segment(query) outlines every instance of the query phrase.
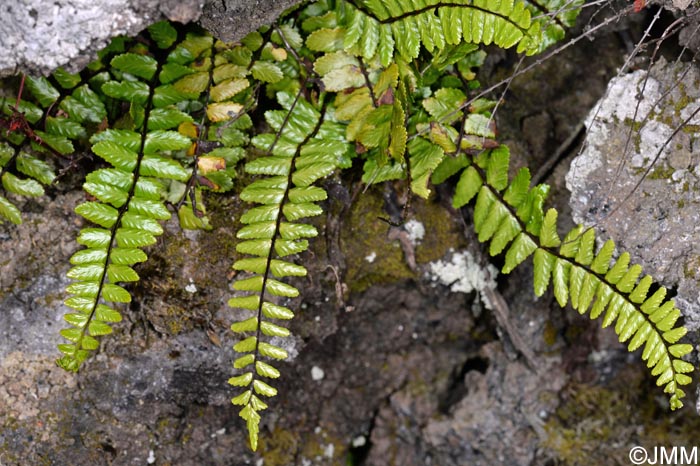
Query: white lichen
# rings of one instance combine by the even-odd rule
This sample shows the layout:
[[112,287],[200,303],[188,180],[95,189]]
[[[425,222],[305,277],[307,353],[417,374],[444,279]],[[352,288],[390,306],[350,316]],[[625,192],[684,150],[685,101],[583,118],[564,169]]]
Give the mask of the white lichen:
[[373,250],[370,254],[365,257],[365,261],[366,261],[369,263],[373,263],[375,260],[377,256],[376,252],[374,251]]
[[409,239],[414,246],[421,242],[425,235],[425,229],[424,224],[414,219],[412,219],[405,223],[404,228],[408,234]]
[[362,435],[355,437],[352,441],[352,447],[357,448],[361,447],[365,445],[366,445],[366,437],[363,435]]
[[312,380],[316,381],[320,381],[324,379],[325,375],[324,370],[317,366],[313,366],[311,370],[311,374]]
[[189,293],[193,294],[197,292],[197,288],[192,279],[190,277],[189,282],[189,284],[185,286],[185,291],[189,292]]
[[[581,194],[585,191],[590,175],[596,170],[602,167],[604,155],[609,148],[605,145],[610,135],[610,123],[618,121],[645,121],[661,93],[659,82],[651,77],[645,81],[646,74],[642,69],[635,72],[612,79],[609,83],[605,98],[598,102],[588,115],[584,123],[587,129],[587,143],[582,153],[571,162],[571,167],[566,177],[566,187],[573,193],[579,193],[581,203],[586,201]],[[642,138],[640,154],[654,154],[668,135],[668,126],[648,119],[642,131]],[[645,159],[635,159],[633,166],[643,166]],[[644,138],[650,135],[653,137],[648,140]],[[581,222],[576,216],[574,221]],[[655,131],[660,133],[654,137]]]
[[479,293],[485,306],[490,309],[490,304],[486,301],[482,292],[486,289],[496,289],[496,284],[495,279],[498,274],[497,268],[490,264],[484,268],[477,264],[470,252],[465,250],[456,252],[452,254],[451,260],[447,261],[440,260],[430,263],[429,277],[435,282],[449,287],[452,292],[470,293],[475,291]]

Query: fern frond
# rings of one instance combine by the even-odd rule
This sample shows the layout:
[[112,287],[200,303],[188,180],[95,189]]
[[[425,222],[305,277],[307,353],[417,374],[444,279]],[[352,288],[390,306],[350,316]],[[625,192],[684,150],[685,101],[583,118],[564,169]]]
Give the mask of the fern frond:
[[[22,78],[25,93],[17,103],[4,99],[0,100],[1,111],[8,117],[0,119],[0,128],[8,128],[0,132],[0,155],[0,177],[2,184],[0,191],[18,196],[40,196],[44,194],[44,186],[51,184],[56,177],[53,166],[48,159],[54,157],[66,158],[75,152],[74,143],[85,139],[88,133],[87,126],[99,123],[106,114],[104,104],[92,89],[77,76],[58,72],[64,78],[64,83],[71,85],[67,92],[55,80],[26,76]],[[0,222],[3,218],[14,223],[21,223],[20,211],[5,195],[0,194]],[[86,109],[86,105],[91,108],[81,113],[78,109]]]
[[[202,201],[202,190],[225,192],[233,188],[233,180],[236,176],[235,165],[245,157],[245,146],[250,142],[248,133],[254,124],[246,112],[255,105],[259,82],[276,83],[283,77],[282,64],[284,60],[269,41],[258,32],[253,32],[243,39],[241,44],[230,45],[214,39],[210,35],[190,33],[169,55],[160,76],[163,99],[171,106],[183,107],[184,102],[177,102],[178,92],[186,95],[189,100],[199,102],[204,106],[197,123],[191,118],[180,122],[179,131],[196,140],[188,153],[193,158],[189,177],[181,191],[182,195],[178,203],[178,212],[183,228],[208,228],[208,221],[205,215],[206,209]],[[282,27],[290,37],[294,35],[294,28]]]
[[[530,173],[523,168],[509,181],[509,152],[496,142],[496,129],[490,111],[495,103],[480,98],[467,104],[469,91],[478,87],[473,71],[485,58],[478,46],[492,44],[532,55],[560,38],[577,14],[577,7],[563,12],[561,1],[461,0],[357,0],[313,3],[263,32],[253,32],[236,44],[225,44],[202,32],[182,33],[166,22],[153,24],[139,42],[115,40],[84,73],[72,74],[59,70],[50,78],[28,78],[27,97],[18,101],[17,108],[3,98],[0,126],[21,130],[0,135],[0,217],[19,224],[20,212],[7,196],[39,196],[55,176],[46,155],[64,157],[73,153],[75,144],[90,140],[92,151],[107,165],[88,174],[83,187],[91,199],[75,208],[91,225],[81,230],[78,242],[85,247],[71,257],[67,322],[58,365],[73,371],[99,346],[98,337],[112,333],[112,324],[123,319],[116,305],[132,300],[125,285],[140,280],[136,265],[148,259],[145,250],[163,232],[160,222],[171,216],[168,206],[174,205],[183,228],[209,228],[203,191],[225,192],[234,188],[235,165],[246,157],[245,171],[254,180],[240,192],[240,199],[256,205],[242,214],[234,269],[239,273],[229,305],[245,312],[230,328],[241,337],[233,349],[242,354],[232,363],[239,372],[227,382],[243,390],[231,400],[247,423],[251,447],[256,450],[264,399],[278,395],[270,381],[282,375],[273,362],[288,357],[281,340],[291,334],[285,323],[295,316],[288,301],[301,293],[288,279],[308,274],[293,256],[305,252],[318,230],[303,219],[320,215],[327,193],[314,183],[360,156],[366,184],[407,177],[412,192],[427,199],[430,179],[437,184],[459,173],[453,205],[459,208],[474,200],[474,224],[479,240],[488,243],[490,255],[503,254],[506,274],[533,254],[535,294],[542,295],[551,283],[556,300],[611,327],[631,351],[644,346],[642,357],[671,397],[671,408],[679,408],[692,366],[682,360],[691,346],[677,343],[686,331],[675,323],[680,314],[665,292],[624,253],[611,265],[615,244],[610,240],[598,251],[593,230],[573,229],[562,241],[557,230],[557,212],[543,209],[547,185],[530,186]],[[254,125],[247,112],[256,106],[259,93],[278,100],[281,108],[264,113],[270,131],[250,138]]]
[[[55,177],[54,169],[41,159],[35,157],[24,151],[19,147],[8,143],[0,142],[0,179],[1,183],[0,194],[0,222],[4,219],[16,224],[22,223],[20,210],[2,192],[24,197],[38,197],[44,194],[44,185],[49,185]],[[12,173],[12,168],[17,174]]]
[[573,26],[583,4],[584,0],[546,0],[542,1],[526,1],[527,6],[531,13],[533,20],[537,20],[541,22],[542,38],[539,51],[542,51],[551,45],[564,39],[566,29]]
[[341,2],[338,9],[338,26],[334,28],[321,28],[312,32],[307,39],[307,46],[313,51],[334,52],[342,50],[370,61],[377,60],[385,68],[399,57],[408,62],[418,57],[422,45],[430,52],[463,42],[488,45],[492,43],[503,48],[518,46],[517,51],[532,54],[539,52],[541,39],[540,22],[532,22],[530,13],[524,2],[503,2],[496,0],[461,0],[444,4],[436,0],[415,0],[409,3],[383,0],[358,0],[351,2]]
[[554,209],[543,212],[543,203],[548,189],[542,185],[529,188],[529,172],[524,168],[517,174],[512,183],[508,182],[508,149],[504,146],[486,152],[472,162],[462,173],[455,196],[455,204],[460,207],[476,197],[474,212],[474,225],[480,241],[488,242],[490,254],[494,255],[506,251],[503,272],[508,273],[533,253],[535,295],[541,296],[551,282],[555,298],[562,307],[569,303],[582,315],[589,311],[592,319],[602,317],[602,327],[613,325],[620,342],[628,342],[629,352],[645,346],[642,357],[670,398],[670,409],[680,408],[685,394],[681,386],[689,384],[691,380],[687,374],[694,366],[680,359],[692,350],[692,345],[677,343],[686,333],[685,327],[675,325],[680,314],[672,299],[666,299],[666,288],[660,287],[649,297],[653,279],[648,275],[641,278],[642,267],[636,264],[630,266],[630,256],[625,252],[610,266],[615,245],[610,239],[596,252],[595,230],[579,226],[571,230],[561,241],[557,232],[557,215]]
[[234,263],[233,268],[251,275],[234,283],[234,289],[246,293],[229,299],[229,306],[250,311],[249,317],[230,326],[233,332],[249,335],[234,346],[235,351],[245,353],[234,362],[234,368],[242,370],[242,374],[229,379],[230,385],[244,387],[245,391],[232,399],[233,404],[242,406],[240,414],[247,422],[251,447],[256,450],[260,418],[259,412],[268,406],[259,398],[275,396],[278,391],[262,380],[280,377],[279,371],[262,358],[278,360],[287,358],[287,352],[275,343],[265,340],[271,338],[282,338],[289,335],[289,330],[277,322],[291,319],[295,313],[284,305],[285,298],[293,298],[299,295],[298,289],[282,281],[285,277],[306,275],[306,268],[289,261],[288,256],[302,252],[308,247],[307,239],[317,236],[316,228],[299,220],[321,214],[323,210],[315,203],[326,198],[324,189],[312,186],[314,182],[332,173],[342,163],[349,146],[340,138],[332,138],[339,133],[337,125],[331,121],[324,121],[324,116],[301,96],[280,92],[277,98],[283,109],[266,112],[266,121],[277,133],[259,134],[251,142],[267,154],[245,164],[245,171],[254,175],[266,175],[247,186],[240,194],[242,200],[260,205],[247,211],[240,219],[244,225],[236,235],[241,240],[236,251],[253,257],[241,258]]
[[[124,49],[127,39],[117,38],[107,47],[98,53],[99,59],[91,63],[86,71],[79,73],[69,73],[60,68],[47,78],[43,77],[21,76],[20,97],[17,101],[0,98],[0,107],[7,118],[0,117],[0,128],[8,128],[0,132],[0,144],[3,155],[0,159],[1,174],[4,191],[21,196],[38,196],[43,194],[43,186],[51,184],[56,177],[53,163],[50,158],[67,159],[73,165],[77,146],[83,150],[89,135],[106,122],[108,112],[104,101],[110,100],[99,90],[104,78],[105,62]],[[0,194],[0,221],[4,218],[16,223],[22,222],[19,211],[13,203]],[[10,158],[4,157],[9,149],[14,153]]]
[[443,148],[422,138],[415,138],[408,144],[408,152],[410,157],[411,185],[411,191],[423,198],[427,199],[431,191],[427,187],[430,176],[443,160],[445,156]]
[[[110,164],[111,168],[98,169],[87,176],[83,189],[97,200],[78,204],[76,212],[97,227],[88,227],[81,230],[77,241],[87,248],[75,253],[70,260],[73,266],[68,272],[68,277],[74,280],[66,289],[72,296],[64,303],[75,311],[65,315],[65,320],[72,326],[60,332],[69,342],[58,346],[63,355],[56,363],[65,369],[76,371],[91,352],[99,347],[98,337],[112,332],[111,324],[121,321],[121,314],[113,308],[113,303],[127,303],[131,301],[130,293],[118,283],[136,282],[140,278],[132,266],[147,259],[142,249],[156,242],[155,237],[164,232],[158,221],[170,218],[170,213],[161,198],[164,180],[186,181],[188,173],[172,155],[190,148],[191,138],[171,129],[181,118],[168,118],[162,108],[155,105],[156,84],[162,65],[152,57],[127,52],[112,59],[113,79],[104,83],[102,90],[110,97],[130,102],[133,129],[110,129],[96,134],[90,139],[94,153]],[[162,34],[176,34],[170,25],[166,29],[159,25],[152,28],[154,36],[165,44]],[[136,97],[131,93],[137,89]]]

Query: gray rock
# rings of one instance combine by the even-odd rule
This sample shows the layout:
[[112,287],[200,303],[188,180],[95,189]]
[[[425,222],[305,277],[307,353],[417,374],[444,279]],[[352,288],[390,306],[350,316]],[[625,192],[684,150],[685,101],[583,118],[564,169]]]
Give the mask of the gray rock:
[[666,286],[677,289],[676,302],[684,314],[686,326],[691,330],[700,329],[700,245],[700,217],[698,193],[700,189],[700,156],[694,148],[693,130],[700,122],[700,116],[694,113],[699,110],[700,74],[693,65],[685,63],[671,64],[661,61],[648,72],[638,71],[611,80],[606,95],[591,112],[586,123],[588,130],[584,149],[572,164],[566,180],[570,191],[574,220],[589,225],[595,225],[605,238],[613,238],[621,249],[630,252],[634,261],[641,263],[645,271]]
[[[545,436],[543,415],[552,411],[556,404],[552,395],[561,389],[566,380],[564,374],[556,369],[558,358],[541,358],[552,375],[546,378],[533,372],[521,362],[509,360],[500,343],[494,342],[482,346],[478,353],[472,354],[465,362],[463,379],[459,381],[464,397],[448,407],[444,400],[432,398],[427,394],[416,395],[415,389],[407,388],[391,395],[388,405],[381,409],[375,423],[372,439],[374,447],[367,460],[367,466],[383,466],[392,455],[397,465],[414,466],[430,465],[451,466],[470,465],[474,466],[509,465],[526,466],[534,464],[539,442]],[[433,386],[440,387],[440,381],[432,381]]]
[[[468,342],[475,325],[469,309],[473,295],[447,293],[445,287],[421,286],[401,281],[375,286],[349,297],[348,306],[336,307],[335,277],[325,266],[330,262],[321,249],[315,252],[316,262],[309,262],[309,279],[304,281],[304,302],[290,305],[299,311],[293,328],[298,356],[279,364],[284,374],[275,385],[281,391],[265,414],[261,434],[261,452],[257,455],[247,450],[245,426],[228,400],[237,393],[226,381],[234,374],[232,345],[237,338],[227,329],[236,312],[224,304],[232,292],[225,273],[234,258],[223,254],[235,232],[228,220],[213,232],[181,233],[174,219],[166,224],[161,244],[148,249],[149,261],[137,267],[142,280],[131,288],[133,303],[120,307],[124,320],[114,326],[114,333],[101,339],[101,349],[74,375],[55,366],[64,314],[69,257],[79,247],[74,239],[82,222],[71,212],[85,195],[75,189],[51,198],[47,196],[21,204],[23,225],[0,224],[0,465],[38,464],[71,465],[144,465],[154,458],[158,464],[203,465],[255,464],[260,457],[268,464],[338,465],[344,458],[353,439],[361,435],[384,446],[396,443],[392,431],[371,429],[372,419],[389,397],[416,406],[416,416],[428,420],[442,399],[453,398],[451,380],[469,357],[468,349],[454,340]],[[376,239],[379,264],[385,254],[402,257],[397,243],[381,236]],[[365,249],[344,249],[348,257],[364,264]],[[212,214],[214,218],[227,219],[239,212],[226,211]],[[438,227],[427,217],[415,217],[433,231]],[[526,447],[530,457],[537,444],[530,441]],[[476,353],[478,343],[468,343],[470,353]],[[313,377],[321,368],[325,377]],[[457,389],[456,403],[464,393]],[[417,392],[405,388],[425,387]]]
[[83,68],[110,39],[119,35],[135,35],[151,24],[163,19],[185,23],[200,20],[201,25],[223,40],[234,41],[265,24],[272,23],[283,10],[297,4],[298,0],[259,0],[255,1],[233,0],[58,0],[51,2],[40,0],[7,0],[0,5],[0,78],[22,72],[46,75],[61,65],[71,71],[77,71]]
[[[329,196],[325,242],[320,239],[304,258],[310,274],[303,282],[304,296],[291,306],[299,311],[293,325],[297,357],[281,364],[280,393],[263,418],[260,453],[248,451],[244,424],[228,400],[235,393],[225,382],[231,374],[233,336],[227,329],[235,315],[224,303],[231,293],[227,271],[235,257],[231,243],[240,206],[232,195],[218,200],[212,208],[216,230],[188,236],[169,223],[160,243],[147,251],[151,259],[137,268],[142,280],[131,288],[134,302],[122,308],[124,319],[77,376],[54,366],[63,321],[67,260],[77,247],[74,239],[80,224],[72,210],[85,196],[75,187],[23,204],[24,226],[0,225],[0,465],[136,465],[151,464],[204,465],[285,464],[314,465],[345,464],[352,453],[369,465],[551,464],[555,459],[539,457],[559,401],[579,389],[568,374],[611,374],[630,385],[630,397],[640,394],[655,404],[646,385],[629,384],[629,375],[618,376],[628,356],[613,336],[595,346],[603,371],[585,362],[592,347],[587,319],[561,312],[549,295],[536,301],[529,288],[530,266],[524,265],[510,277],[504,293],[514,324],[541,359],[542,373],[537,375],[521,362],[507,343],[500,344],[489,313],[473,316],[473,295],[453,294],[422,279],[428,268],[412,273],[404,262],[400,243],[387,237],[385,224],[376,219],[384,210],[359,210],[348,216],[342,196]],[[113,33],[133,33],[164,16],[190,22],[204,8],[200,22],[225,40],[236,40],[295,2],[221,1],[203,7],[195,2],[113,1],[99,15],[113,15],[113,23],[55,31],[48,24],[52,19],[73,23],[93,5],[60,0],[36,15],[15,0],[0,7],[23,21],[0,25],[4,50],[18,49],[0,56],[0,67],[6,74],[20,68],[45,72],[67,61],[79,68]],[[430,241],[462,248],[458,241],[445,240],[445,224],[462,235],[463,219],[434,213],[440,205],[414,200],[413,207],[426,215],[416,215],[430,233],[416,249],[419,257]],[[605,418],[627,423],[635,441],[643,431],[657,431],[632,418],[627,403],[616,403],[620,411],[603,410]],[[563,125],[557,112],[533,115],[523,124],[534,133]],[[695,159],[688,150],[668,158],[679,180],[688,175]],[[593,437],[585,442],[597,451],[629,444],[629,437],[613,442]],[[592,94],[586,89],[569,108],[575,121]],[[602,430],[584,411],[579,417],[580,425]],[[362,229],[352,232],[354,224],[373,231],[369,241],[353,240],[353,235],[370,236]],[[535,92],[545,80],[530,80],[536,101],[548,101]],[[99,37],[81,36],[84,28],[101,35],[101,28],[110,30]],[[564,319],[571,319],[571,332],[563,338]],[[37,39],[36,52],[28,58],[28,44]],[[43,50],[42,40],[62,47]],[[640,170],[646,162],[641,154],[634,163]],[[34,24],[42,24],[44,35],[33,33]],[[526,139],[539,152],[538,137]],[[377,193],[360,195],[359,204]],[[647,376],[639,366],[632,373]],[[366,259],[375,250],[376,262]],[[587,67],[584,75],[598,76]]]
[[200,24],[215,36],[226,42],[238,40],[249,32],[267,24],[272,24],[281,14],[285,10],[301,2],[297,0],[281,0],[277,1],[265,0],[214,0],[204,7]]
[[96,1],[74,0],[59,0],[52,2],[40,0],[9,0],[0,4],[0,77],[14,74],[21,71],[46,74],[63,65],[73,72],[82,69],[111,38],[120,35],[135,35],[149,25],[161,19],[168,19],[185,23],[199,19],[203,3],[198,0],[177,1],[173,0],[104,0]]

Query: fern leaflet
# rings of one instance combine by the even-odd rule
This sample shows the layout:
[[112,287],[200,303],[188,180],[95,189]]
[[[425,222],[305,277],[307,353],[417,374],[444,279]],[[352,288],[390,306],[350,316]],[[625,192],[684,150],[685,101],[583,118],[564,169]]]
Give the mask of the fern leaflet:
[[[128,303],[132,297],[123,284],[140,280],[134,266],[148,259],[144,250],[163,232],[160,222],[176,211],[184,228],[209,228],[203,191],[227,192],[234,188],[235,164],[245,158],[245,171],[254,180],[240,192],[240,199],[256,205],[242,215],[233,269],[239,273],[229,305],[244,312],[230,329],[242,338],[233,347],[241,355],[232,363],[239,372],[227,382],[241,390],[232,400],[247,424],[251,448],[256,449],[265,399],[278,394],[270,380],[281,376],[273,361],[287,358],[282,339],[291,335],[284,322],[294,317],[290,302],[300,291],[285,279],[305,276],[308,270],[292,257],[305,252],[318,230],[302,220],[321,214],[326,191],[314,183],[359,159],[366,184],[407,177],[411,192],[428,199],[430,179],[436,185],[459,173],[453,203],[458,208],[474,201],[474,224],[479,240],[488,244],[490,255],[505,254],[504,274],[533,255],[535,294],[542,295],[551,284],[556,300],[611,327],[631,351],[643,347],[642,357],[670,397],[671,409],[680,408],[692,366],[682,359],[692,348],[678,342],[686,330],[675,324],[680,314],[663,287],[657,287],[625,253],[613,261],[614,242],[609,241],[596,251],[594,231],[577,227],[561,239],[557,231],[557,211],[542,208],[549,189],[545,184],[531,187],[529,171],[522,169],[509,181],[509,151],[498,144],[493,115],[494,101],[468,98],[471,91],[479,87],[473,68],[480,66],[486,54],[478,49],[482,43],[534,54],[560,39],[577,14],[580,1],[569,5],[557,0],[534,1],[466,0],[358,0],[312,3],[271,27],[250,34],[235,44],[225,44],[198,30],[186,34],[163,22],[152,25],[143,41],[115,40],[86,71],[74,75],[61,70],[48,78],[27,78],[28,99],[0,102],[4,115],[0,125],[14,130],[0,136],[0,218],[21,223],[20,211],[11,201],[12,196],[38,196],[56,175],[46,156],[68,157],[76,145],[90,141],[92,152],[108,165],[89,173],[83,185],[91,200],[80,204],[75,211],[94,225],[83,228],[77,241],[85,247],[71,257],[67,322],[58,365],[75,371],[99,344],[97,337],[113,332],[111,325],[123,319],[114,303]],[[255,107],[260,94],[277,101],[282,108],[264,113],[269,131],[250,137],[255,130],[247,112]]]

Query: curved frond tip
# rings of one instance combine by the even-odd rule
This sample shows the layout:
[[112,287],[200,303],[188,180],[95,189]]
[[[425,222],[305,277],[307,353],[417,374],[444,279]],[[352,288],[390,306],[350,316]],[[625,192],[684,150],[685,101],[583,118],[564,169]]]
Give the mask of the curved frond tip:
[[[658,382],[669,396],[671,410],[682,407],[685,394],[681,387],[692,382],[689,374],[695,368],[681,358],[692,352],[692,345],[678,342],[688,331],[677,323],[681,314],[673,300],[666,297],[666,288],[656,285],[650,275],[642,275],[642,266],[630,263],[630,254],[625,252],[613,261],[614,242],[609,240],[596,250],[595,230],[577,226],[561,240],[557,231],[557,212],[553,208],[544,213],[543,204],[547,190],[539,186],[529,188],[529,174],[525,168],[519,172],[511,183],[508,182],[508,150],[504,146],[487,152],[486,156],[473,161],[462,173],[454,199],[461,206],[475,197],[474,224],[480,241],[488,242],[492,256],[505,250],[504,273],[508,273],[533,254],[535,295],[541,296],[551,284],[556,301],[563,307],[568,303],[581,314],[589,313],[591,319],[602,318],[602,327],[612,326],[621,343],[628,342],[629,352],[643,348],[641,356]],[[655,291],[650,293],[653,284]]]

